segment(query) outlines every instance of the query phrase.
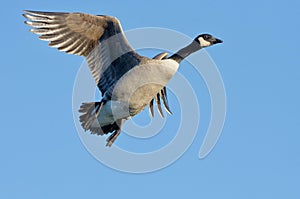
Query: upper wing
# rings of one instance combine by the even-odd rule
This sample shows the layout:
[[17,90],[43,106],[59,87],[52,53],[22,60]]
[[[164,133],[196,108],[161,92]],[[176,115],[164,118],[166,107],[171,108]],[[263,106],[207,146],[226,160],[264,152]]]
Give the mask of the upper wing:
[[[23,16],[29,20],[25,22],[28,25],[34,27],[30,31],[38,35],[41,40],[49,41],[49,46],[54,47],[61,51],[72,54],[85,56],[94,79],[103,95],[106,91],[112,87],[119,78],[139,62],[139,57],[130,46],[126,38],[125,37],[119,22],[115,17],[107,16],[96,16],[87,14],[79,13],[47,12],[29,11],[24,11]],[[129,63],[123,64],[120,63],[124,59]]]

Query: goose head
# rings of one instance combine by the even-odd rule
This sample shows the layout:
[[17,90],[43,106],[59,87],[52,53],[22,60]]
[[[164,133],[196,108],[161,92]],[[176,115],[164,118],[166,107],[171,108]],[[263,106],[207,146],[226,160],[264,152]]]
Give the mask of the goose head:
[[223,41],[212,36],[213,35],[207,34],[201,34],[194,39],[192,43],[181,49],[171,56],[170,55],[169,59],[172,59],[179,63],[191,54],[203,48],[214,45],[215,44],[222,43]]
[[196,42],[200,45],[201,49],[202,48],[214,45],[215,44],[222,43],[223,41],[212,36],[213,35],[207,34],[202,34],[198,36],[193,40]]

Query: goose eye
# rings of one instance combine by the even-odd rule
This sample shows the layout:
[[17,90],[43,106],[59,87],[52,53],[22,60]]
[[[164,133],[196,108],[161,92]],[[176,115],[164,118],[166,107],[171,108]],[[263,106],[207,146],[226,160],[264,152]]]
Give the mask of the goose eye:
[[206,34],[204,37],[205,40],[208,40],[209,38],[208,34],[207,36]]

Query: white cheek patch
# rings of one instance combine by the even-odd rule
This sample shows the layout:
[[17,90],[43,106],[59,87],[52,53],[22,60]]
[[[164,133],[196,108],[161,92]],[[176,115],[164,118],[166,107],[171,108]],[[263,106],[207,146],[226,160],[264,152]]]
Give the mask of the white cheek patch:
[[199,37],[199,39],[198,39],[200,44],[202,47],[206,47],[211,45],[211,43],[203,39],[203,37]]

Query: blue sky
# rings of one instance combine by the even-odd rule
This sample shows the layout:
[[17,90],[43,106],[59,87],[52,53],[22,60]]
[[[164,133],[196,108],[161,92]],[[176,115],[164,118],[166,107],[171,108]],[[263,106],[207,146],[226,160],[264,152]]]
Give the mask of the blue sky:
[[[299,185],[300,171],[299,140],[300,104],[299,84],[300,70],[299,52],[300,36],[300,2],[295,0],[285,1],[196,1],[188,0],[181,2],[155,0],[146,2],[136,1],[89,1],[89,3],[77,0],[71,2],[47,1],[8,1],[2,4],[1,54],[3,59],[0,76],[1,98],[1,129],[0,152],[1,159],[0,182],[0,198],[50,198],[135,197],[150,198],[164,196],[176,198],[190,197],[207,198],[296,198],[300,197]],[[172,29],[193,37],[203,32],[209,32],[223,39],[225,44],[206,49],[216,63],[223,78],[227,96],[227,113],[226,122],[221,136],[213,151],[205,159],[199,160],[197,155],[204,136],[199,132],[191,146],[182,157],[173,164],[161,170],[145,174],[131,174],[119,172],[109,168],[98,162],[86,151],[77,134],[72,115],[72,94],[75,77],[83,58],[64,54],[48,47],[46,42],[39,41],[35,35],[29,33],[21,14],[23,9],[58,11],[79,11],[94,14],[106,14],[118,17],[122,24],[124,30],[146,27],[160,27]],[[208,94],[203,82],[192,86],[203,92],[201,119],[205,125],[209,122]],[[179,69],[184,73],[192,73],[188,67]],[[124,136],[119,138],[126,146],[128,139]],[[170,100],[171,108],[176,102]],[[150,56],[152,52],[143,52]]]

